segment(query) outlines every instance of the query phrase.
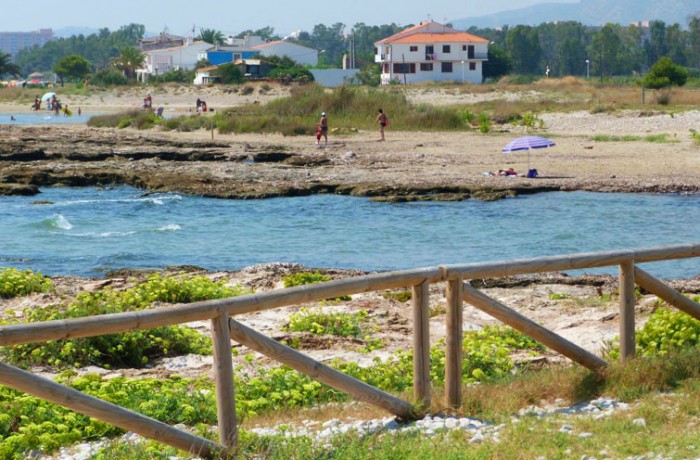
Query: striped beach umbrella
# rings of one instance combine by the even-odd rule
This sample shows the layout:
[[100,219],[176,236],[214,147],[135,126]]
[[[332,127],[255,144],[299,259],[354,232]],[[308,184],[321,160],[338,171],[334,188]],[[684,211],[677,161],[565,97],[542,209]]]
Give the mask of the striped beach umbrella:
[[528,171],[530,168],[530,150],[534,149],[547,148],[555,146],[554,142],[546,138],[535,136],[526,136],[515,139],[507,144],[501,151],[505,153],[510,153],[515,151],[528,150]]

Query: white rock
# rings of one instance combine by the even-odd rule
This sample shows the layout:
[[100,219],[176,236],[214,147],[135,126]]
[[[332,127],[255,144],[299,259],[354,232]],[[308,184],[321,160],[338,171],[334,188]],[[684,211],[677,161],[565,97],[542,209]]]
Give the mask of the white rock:
[[633,424],[637,426],[645,427],[646,426],[646,422],[644,418],[637,418],[632,421]]
[[593,433],[587,432],[583,432],[578,435],[579,438],[589,438],[593,437]]
[[480,443],[484,441],[484,435],[478,432],[468,441],[471,443]]

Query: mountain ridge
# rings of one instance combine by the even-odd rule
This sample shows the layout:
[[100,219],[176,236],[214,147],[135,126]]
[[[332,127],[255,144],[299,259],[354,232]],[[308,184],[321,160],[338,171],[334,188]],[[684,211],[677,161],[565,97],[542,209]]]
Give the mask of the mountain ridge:
[[451,20],[452,25],[456,28],[465,29],[472,26],[496,28],[505,25],[538,25],[544,22],[563,21],[577,21],[590,26],[599,26],[608,23],[617,23],[625,25],[640,21],[661,20],[668,24],[679,23],[683,28],[687,27],[689,16],[700,13],[700,5],[697,0],[665,0],[661,2],[653,0],[582,0],[577,3],[545,3],[483,16],[475,16]]

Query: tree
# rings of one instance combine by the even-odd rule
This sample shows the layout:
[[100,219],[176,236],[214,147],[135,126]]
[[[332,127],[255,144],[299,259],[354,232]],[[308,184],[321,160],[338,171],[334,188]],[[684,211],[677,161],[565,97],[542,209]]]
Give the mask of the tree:
[[235,64],[231,63],[221,65],[213,72],[214,76],[218,77],[220,83],[229,84],[242,83],[244,79],[243,75],[240,70]]
[[273,40],[281,38],[275,34],[273,27],[267,26],[260,29],[255,30],[249,29],[242,32],[238,34],[235,38],[244,38],[247,36],[258,36],[264,39],[269,40]]
[[656,89],[667,88],[673,86],[682,86],[686,83],[688,76],[688,70],[684,67],[673,63],[671,59],[667,57],[663,57],[652,66],[650,72],[644,77],[644,84],[647,88]]
[[211,44],[216,45],[220,45],[224,43],[224,36],[222,32],[214,29],[201,28],[198,39]]
[[53,69],[60,58],[74,53],[82,56],[99,69],[110,67],[112,60],[119,55],[119,49],[126,47],[135,47],[144,34],[144,26],[135,24],[121,27],[118,31],[112,32],[106,28],[100,29],[99,33],[88,35],[77,35],[50,41],[41,47],[36,46],[21,50],[15,57],[15,62],[27,73]]
[[688,64],[696,68],[700,68],[700,13],[689,19],[689,37]]
[[61,82],[62,87],[64,84],[64,78],[69,78],[82,79],[90,73],[90,64],[86,59],[79,55],[75,54],[71,54],[61,58],[54,67],[53,70],[58,76]]
[[516,73],[523,74],[533,74],[537,73],[540,67],[542,52],[536,28],[528,26],[516,26],[508,30],[506,38],[506,47],[512,61],[513,69]]
[[512,62],[507,52],[502,48],[494,44],[489,46],[488,51],[488,60],[483,63],[483,68],[482,75],[484,79],[491,78],[498,78],[507,74],[512,70]]
[[19,76],[20,74],[20,67],[15,64],[11,62],[11,55],[1,52],[0,53],[0,78],[4,75],[8,75]]
[[133,47],[124,47],[119,50],[119,56],[113,60],[113,66],[122,72],[127,79],[136,79],[136,70],[142,68],[146,59],[144,53]]

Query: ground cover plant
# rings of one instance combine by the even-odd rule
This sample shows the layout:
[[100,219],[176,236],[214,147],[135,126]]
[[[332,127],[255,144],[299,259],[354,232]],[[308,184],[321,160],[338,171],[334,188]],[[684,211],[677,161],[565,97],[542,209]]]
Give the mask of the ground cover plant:
[[[22,365],[40,364],[58,367],[96,365],[104,367],[141,367],[155,358],[190,353],[211,354],[210,339],[186,326],[168,326],[155,329],[61,341],[54,341],[36,344],[27,344],[4,348],[0,351],[10,362]],[[203,276],[187,277],[179,275],[165,276],[155,273],[145,281],[123,291],[106,290],[81,293],[67,305],[61,303],[43,308],[28,308],[22,313],[28,322],[46,321],[142,310],[151,307],[154,302],[169,303],[185,303],[241,295],[244,291],[239,287],[229,287],[223,282],[214,282]],[[19,321],[13,318],[12,312],[7,312],[2,324],[15,324]]]
[[27,295],[31,293],[38,293],[45,292],[52,288],[53,284],[49,278],[45,277],[39,273],[35,273],[30,270],[19,270],[15,268],[8,267],[0,269],[0,297],[8,298]]
[[[323,282],[331,281],[333,277],[323,274],[318,270],[315,272],[301,272],[287,275],[282,278],[283,283],[286,288]],[[350,296],[345,295],[329,300],[336,301],[347,301],[352,300]]]

